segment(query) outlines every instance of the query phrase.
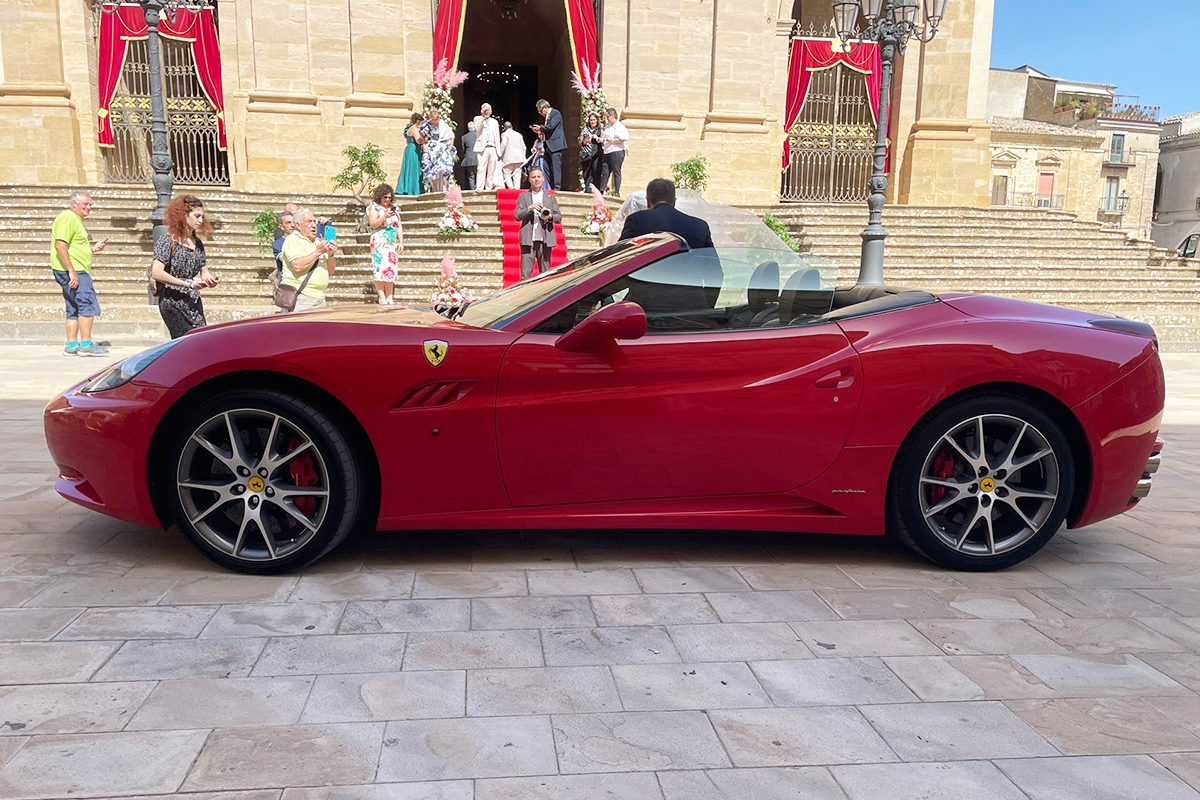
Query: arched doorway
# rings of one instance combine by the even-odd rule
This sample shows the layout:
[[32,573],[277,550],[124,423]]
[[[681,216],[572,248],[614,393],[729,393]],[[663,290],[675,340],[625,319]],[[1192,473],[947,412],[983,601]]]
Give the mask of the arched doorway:
[[564,159],[565,188],[575,190],[578,164],[575,140],[579,133],[580,100],[571,84],[571,73],[574,68],[564,0],[529,0],[519,3],[502,0],[469,0],[465,16],[458,66],[471,76],[456,92],[454,116],[459,134],[466,132],[466,122],[476,117],[483,102],[491,103],[494,115],[502,122],[510,121],[531,146],[535,137],[529,127],[542,121],[535,108],[538,98],[544,98],[563,114],[568,142],[572,145]]

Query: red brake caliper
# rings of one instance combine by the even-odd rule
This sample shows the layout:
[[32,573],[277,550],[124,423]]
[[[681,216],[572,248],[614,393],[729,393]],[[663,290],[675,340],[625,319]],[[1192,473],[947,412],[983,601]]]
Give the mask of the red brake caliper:
[[[308,453],[303,453],[290,461],[289,470],[293,485],[301,487],[311,487],[317,484],[318,476]],[[311,517],[315,514],[316,498],[309,496],[301,496],[294,498],[295,507],[307,516]],[[289,443],[288,450],[293,450],[301,444],[298,439],[293,438]]]
[[[932,469],[933,477],[945,479],[949,479],[953,476],[954,460],[947,448],[943,447],[935,458]],[[943,501],[950,491],[945,487],[935,485],[931,489],[930,505],[933,506]]]

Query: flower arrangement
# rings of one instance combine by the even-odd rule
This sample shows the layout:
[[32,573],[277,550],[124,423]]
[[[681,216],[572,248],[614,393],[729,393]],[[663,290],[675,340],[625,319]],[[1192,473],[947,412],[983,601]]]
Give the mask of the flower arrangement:
[[440,314],[453,317],[451,312],[472,301],[470,297],[459,284],[454,256],[446,255],[441,262],[441,274],[436,283],[431,296],[431,304],[434,310]]
[[600,67],[597,63],[594,73],[590,77],[585,69],[582,76],[572,71],[572,86],[581,95],[581,114],[582,122],[585,126],[589,116],[593,113],[597,114],[603,126],[607,116],[606,111],[609,106],[605,92],[600,83]]
[[461,189],[457,184],[451,183],[445,193],[446,210],[437,223],[438,236],[442,238],[455,237],[463,233],[477,230],[478,226],[467,210],[464,203]]
[[463,83],[469,76],[469,72],[452,70],[448,64],[448,59],[443,58],[438,64],[431,79],[424,84],[423,107],[426,114],[432,109],[438,109],[442,119],[453,125],[452,118],[453,102],[451,91]]
[[589,188],[593,195],[593,207],[587,218],[580,228],[581,233],[593,235],[603,240],[605,236],[612,227],[613,219],[611,211],[607,208],[602,195],[593,185],[589,184]]

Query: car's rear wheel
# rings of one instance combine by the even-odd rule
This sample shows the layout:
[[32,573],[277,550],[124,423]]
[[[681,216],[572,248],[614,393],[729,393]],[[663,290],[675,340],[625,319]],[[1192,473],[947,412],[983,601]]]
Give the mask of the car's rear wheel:
[[995,570],[1021,562],[1042,548],[1062,525],[1072,501],[1075,483],[1075,468],[1070,445],[1060,425],[1052,417],[1025,399],[1007,396],[969,398],[938,411],[920,422],[904,443],[892,471],[888,495],[888,527],[891,532],[923,556],[946,567],[967,570]]
[[206,557],[228,568],[242,572],[264,574],[284,572],[308,564],[329,552],[353,530],[361,513],[364,481],[348,440],[326,413],[303,399],[284,393],[261,390],[244,390],[222,394],[202,402],[182,420],[168,460],[170,501],[178,527]]

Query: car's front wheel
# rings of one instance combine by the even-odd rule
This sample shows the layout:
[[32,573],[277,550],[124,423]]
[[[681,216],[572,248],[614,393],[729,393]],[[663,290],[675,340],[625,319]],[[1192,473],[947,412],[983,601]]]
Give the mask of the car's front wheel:
[[201,403],[182,419],[167,462],[171,471],[168,490],[176,524],[204,555],[229,569],[260,574],[284,572],[308,564],[332,550],[357,524],[363,504],[363,476],[347,439],[326,412],[299,397],[276,391],[246,390],[224,393]]
[[1035,405],[1018,397],[998,396],[966,399],[934,413],[917,425],[901,448],[888,485],[888,530],[926,558],[947,567],[968,570],[995,570],[1024,561],[1047,543],[1064,521],[1073,497],[1076,473],[1070,445],[1059,423]]

